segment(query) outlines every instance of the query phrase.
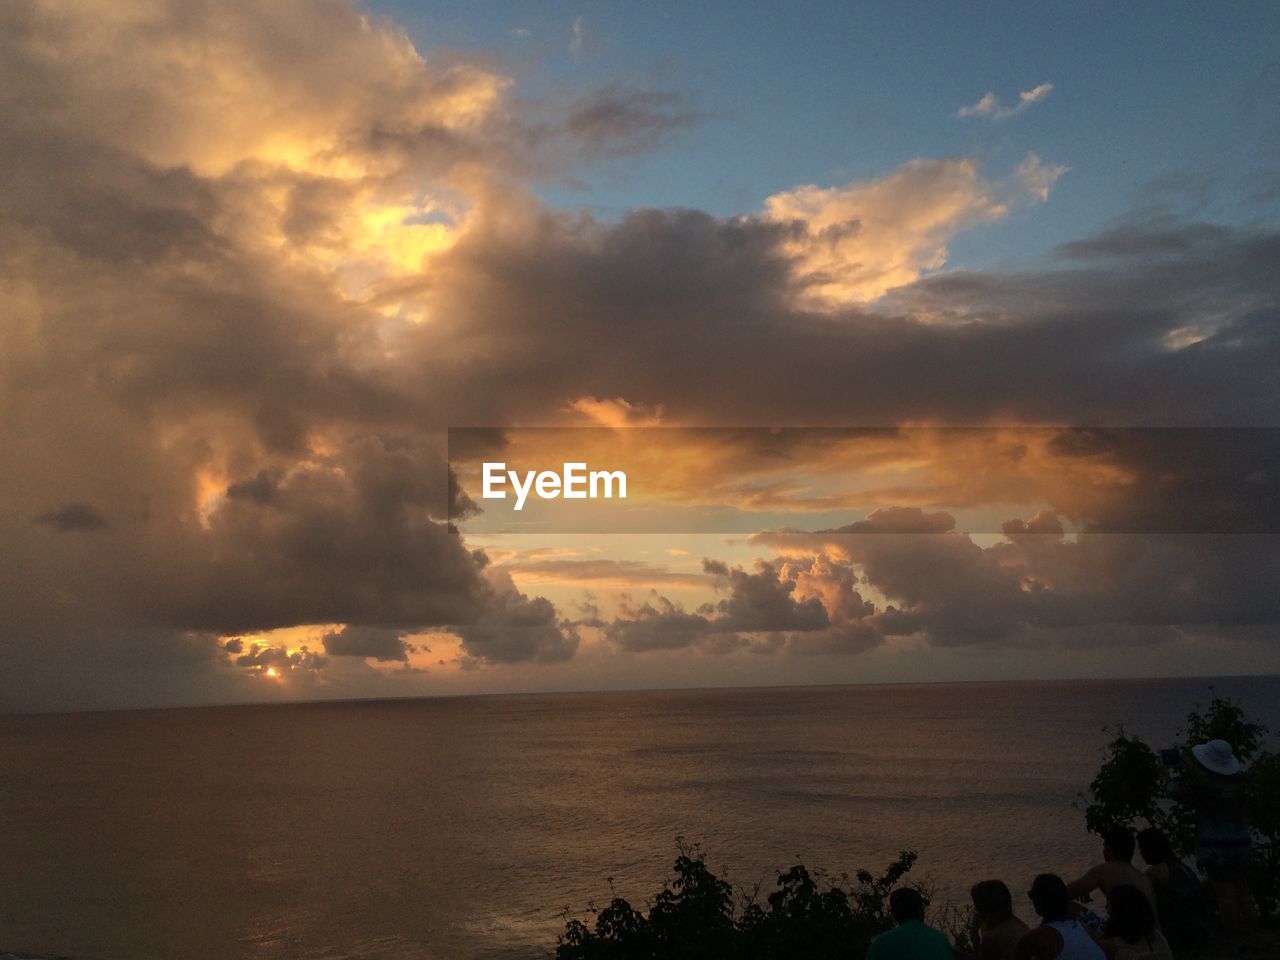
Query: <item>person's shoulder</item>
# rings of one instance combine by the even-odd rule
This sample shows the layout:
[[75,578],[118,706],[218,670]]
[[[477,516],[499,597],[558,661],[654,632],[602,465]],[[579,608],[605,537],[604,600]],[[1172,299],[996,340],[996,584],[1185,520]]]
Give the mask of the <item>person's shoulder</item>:
[[1171,947],[1163,933],[1158,929],[1152,932],[1151,940],[1153,949],[1152,953],[1156,960],[1173,960],[1173,955]]
[[872,938],[865,954],[865,960],[871,960],[882,951],[881,940],[884,934],[879,934]]
[[948,937],[944,932],[937,928],[927,924],[921,924],[927,932],[927,936],[935,940],[941,939],[949,944],[950,942]]
[[931,954],[941,958],[949,958],[954,956],[954,951],[950,940],[944,932],[930,925],[922,924],[923,930],[919,936],[926,938],[930,946]]
[[872,960],[876,957],[883,956],[887,957],[891,955],[892,945],[895,939],[895,935],[901,927],[894,927],[873,937],[865,955],[865,960]]
[[[879,943],[880,949],[884,949],[886,944],[890,944],[895,940],[901,937],[901,932],[903,928],[900,926],[896,926],[884,931],[872,938],[871,943],[871,949],[875,949]],[[869,949],[867,956],[871,957],[872,955]]]
[[1148,872],[1135,865],[1130,862],[1125,865],[1128,869],[1123,872],[1125,876],[1131,877],[1134,884],[1139,886],[1150,885],[1152,880]]
[[1062,937],[1051,927],[1042,925],[1030,928],[1017,939],[1015,956],[1029,956],[1038,957],[1053,956],[1062,949]]

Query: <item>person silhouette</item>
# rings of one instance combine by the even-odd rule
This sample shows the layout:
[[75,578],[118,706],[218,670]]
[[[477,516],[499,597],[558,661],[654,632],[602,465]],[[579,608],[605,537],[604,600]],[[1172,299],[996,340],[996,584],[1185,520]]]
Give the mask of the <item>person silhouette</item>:
[[1174,960],[1170,945],[1156,925],[1156,915],[1145,895],[1136,888],[1128,885],[1121,885],[1114,888],[1108,896],[1108,918],[1103,942],[1111,960]]
[[889,904],[896,926],[873,940],[865,956],[866,960],[953,960],[954,952],[946,934],[924,923],[927,902],[916,888],[902,887],[890,893]]
[[1136,841],[1133,833],[1127,826],[1116,825],[1101,831],[1103,861],[1094,865],[1081,877],[1067,885],[1068,897],[1073,900],[1084,898],[1096,890],[1107,896],[1116,886],[1125,885],[1136,887],[1147,897],[1153,912],[1156,908],[1156,896],[1150,880],[1132,862],[1136,847]]
[[971,937],[975,947],[975,960],[1012,960],[1016,944],[1028,930],[1027,925],[1014,914],[1011,894],[1006,884],[999,880],[987,880],[975,884],[970,891],[974,909]]
[[1103,949],[1071,915],[1071,901],[1066,884],[1058,875],[1042,874],[1036,877],[1028,893],[1036,913],[1041,919],[1041,925],[1027,932],[1018,942],[1014,954],[1014,960],[1107,960]]
[[1252,853],[1252,829],[1248,819],[1246,774],[1231,745],[1224,740],[1216,739],[1193,746],[1190,751],[1192,762],[1169,768],[1166,792],[1192,809],[1196,815],[1197,838],[1196,854],[1197,864],[1207,877],[1225,928],[1231,934],[1250,934],[1258,928],[1259,920],[1257,905],[1249,888],[1248,871]]

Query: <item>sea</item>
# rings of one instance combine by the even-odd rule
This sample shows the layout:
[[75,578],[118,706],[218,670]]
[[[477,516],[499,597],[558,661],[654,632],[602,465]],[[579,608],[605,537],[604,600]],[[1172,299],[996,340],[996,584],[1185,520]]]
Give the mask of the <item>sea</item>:
[[1250,714],[1280,731],[1280,678],[1240,678],[806,687],[465,697],[0,717],[0,950],[95,960],[475,960],[548,957],[566,920],[619,895],[641,906],[668,879],[680,842],[697,845],[716,872],[766,896],[779,872],[798,862],[831,874],[883,868],[905,848],[919,851],[912,877],[928,882],[936,901],[961,901],[977,879],[1003,878],[1019,898],[1036,872],[1081,873],[1100,856],[1099,842],[1085,832],[1082,800],[1109,738],[1121,727],[1158,747],[1173,742],[1189,708],[1219,695],[1238,698]]

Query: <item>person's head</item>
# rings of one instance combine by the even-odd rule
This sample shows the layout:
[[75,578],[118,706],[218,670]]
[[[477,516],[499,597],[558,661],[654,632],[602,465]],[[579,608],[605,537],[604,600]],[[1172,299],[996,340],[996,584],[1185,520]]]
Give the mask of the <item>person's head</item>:
[[889,897],[889,905],[891,913],[898,924],[902,924],[911,921],[922,921],[925,913],[926,901],[917,889],[909,887],[902,887],[893,891]]
[[1117,825],[1108,828],[1102,832],[1104,860],[1113,861],[1131,862],[1135,851],[1135,840],[1132,832],[1127,826]]
[[979,882],[972,887],[970,892],[976,915],[984,921],[993,924],[1001,922],[1012,915],[1012,898],[1009,888],[1002,881],[993,879]]
[[1066,884],[1059,876],[1052,874],[1041,874],[1035,878],[1028,893],[1036,914],[1044,920],[1051,921],[1066,919],[1069,913],[1070,899]]
[[1174,859],[1172,847],[1168,836],[1160,829],[1153,827],[1148,827],[1139,832],[1137,836],[1137,844],[1142,857],[1147,864],[1154,865],[1164,863]]
[[1112,889],[1108,897],[1108,919],[1106,923],[1106,934],[1132,944],[1150,937],[1156,926],[1156,916],[1149,900],[1138,888],[1130,885],[1120,885]]

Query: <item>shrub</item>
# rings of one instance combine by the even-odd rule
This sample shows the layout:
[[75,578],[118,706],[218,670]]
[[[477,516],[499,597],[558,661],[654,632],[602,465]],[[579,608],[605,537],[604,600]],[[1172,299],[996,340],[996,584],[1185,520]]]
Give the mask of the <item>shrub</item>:
[[[916,853],[906,850],[880,875],[860,869],[851,880],[846,874],[833,879],[798,864],[777,876],[777,888],[759,903],[759,886],[749,894],[735,893],[733,886],[710,871],[699,849],[678,841],[679,853],[674,866],[674,876],[655,897],[646,914],[617,896],[603,909],[594,912],[594,924],[571,918],[558,941],[555,960],[778,960],[801,956],[815,960],[860,960],[873,937],[894,925],[888,907],[888,896],[915,864]],[[953,922],[963,930],[966,918],[957,913]]]

